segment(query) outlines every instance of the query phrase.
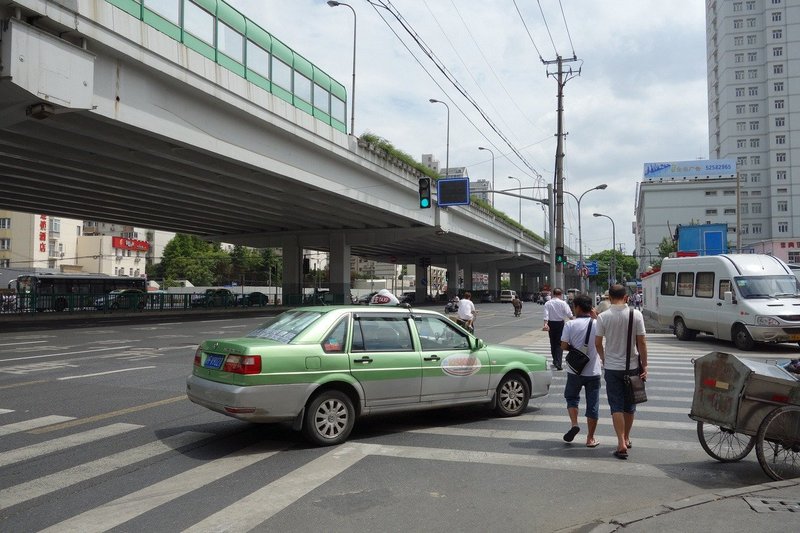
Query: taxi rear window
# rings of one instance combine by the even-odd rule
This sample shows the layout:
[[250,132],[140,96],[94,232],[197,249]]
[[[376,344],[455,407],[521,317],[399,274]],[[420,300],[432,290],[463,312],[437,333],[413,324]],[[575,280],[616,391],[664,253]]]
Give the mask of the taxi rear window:
[[323,313],[304,311],[288,311],[280,315],[273,321],[265,323],[260,326],[246,335],[246,337],[268,339],[286,344],[290,343],[293,339],[321,317]]

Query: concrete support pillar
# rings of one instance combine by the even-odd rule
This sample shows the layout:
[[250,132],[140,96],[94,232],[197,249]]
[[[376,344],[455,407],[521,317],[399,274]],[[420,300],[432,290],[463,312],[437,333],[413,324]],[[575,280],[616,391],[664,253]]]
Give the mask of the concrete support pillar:
[[464,290],[468,291],[473,292],[474,289],[473,284],[473,269],[471,264],[462,264],[463,275],[463,286]]
[[421,282],[428,277],[428,269],[420,265],[420,259],[416,257],[416,262],[414,266],[415,284],[415,302],[418,304],[426,301],[427,291],[427,286]]
[[351,304],[350,289],[350,245],[347,244],[345,234],[341,232],[330,234],[329,247],[330,252],[329,259],[330,291],[333,296],[333,303],[340,304]]
[[454,255],[447,256],[447,296],[448,300],[457,295],[458,292],[459,270],[458,256]]
[[302,303],[302,249],[296,237],[287,237],[282,246],[283,260],[282,304],[286,305],[298,305]]
[[500,285],[500,279],[499,272],[495,263],[489,263],[487,268],[488,272],[488,277],[489,293],[493,295],[496,300],[496,302],[499,297]]

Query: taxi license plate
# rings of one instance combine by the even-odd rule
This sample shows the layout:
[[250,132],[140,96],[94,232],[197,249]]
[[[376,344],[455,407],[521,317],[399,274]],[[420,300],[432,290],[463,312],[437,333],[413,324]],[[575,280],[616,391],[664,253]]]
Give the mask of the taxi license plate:
[[223,355],[208,354],[203,366],[207,368],[216,369],[222,368],[221,367],[224,359]]

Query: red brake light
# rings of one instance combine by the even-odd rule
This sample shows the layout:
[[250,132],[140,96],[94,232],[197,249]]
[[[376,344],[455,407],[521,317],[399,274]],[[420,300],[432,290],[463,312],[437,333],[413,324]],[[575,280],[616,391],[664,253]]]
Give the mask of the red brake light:
[[258,374],[261,372],[261,355],[250,355],[248,356],[229,354],[226,358],[222,371],[245,375]]
[[198,346],[195,353],[194,358],[194,366],[201,366],[201,361],[202,347]]

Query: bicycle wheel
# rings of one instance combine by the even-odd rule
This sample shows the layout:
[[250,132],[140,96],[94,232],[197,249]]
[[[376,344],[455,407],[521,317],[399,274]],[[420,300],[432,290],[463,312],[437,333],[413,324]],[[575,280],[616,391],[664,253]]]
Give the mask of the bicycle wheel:
[[766,474],[776,480],[790,479],[800,476],[800,407],[790,405],[778,408],[769,413],[759,427],[756,437],[756,451],[759,463]]
[[755,437],[750,437],[746,435],[737,433],[712,424],[707,424],[697,421],[697,435],[701,445],[708,455],[721,462],[733,462],[738,461],[747,456],[750,452],[755,444]]

